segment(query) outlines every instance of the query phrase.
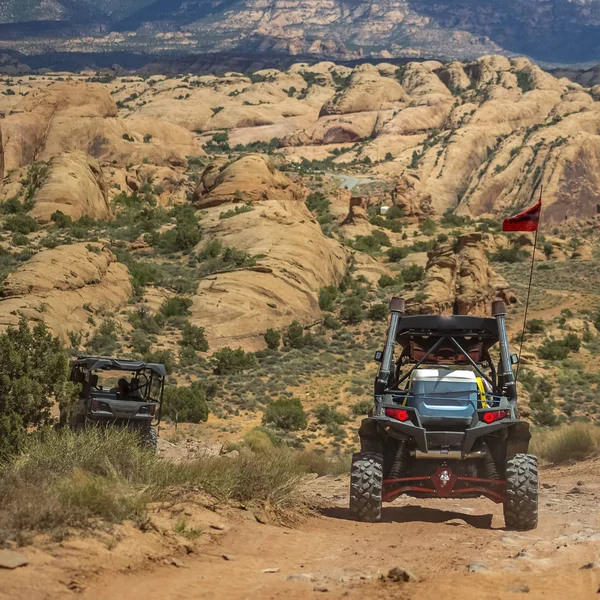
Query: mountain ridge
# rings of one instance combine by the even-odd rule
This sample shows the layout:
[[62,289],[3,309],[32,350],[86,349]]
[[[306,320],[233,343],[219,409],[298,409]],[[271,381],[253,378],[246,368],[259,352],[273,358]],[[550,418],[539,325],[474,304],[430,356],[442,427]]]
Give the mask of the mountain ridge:
[[173,50],[201,53],[238,50],[277,54],[310,54],[323,58],[351,59],[372,56],[376,58],[446,58],[471,59],[486,53],[525,54],[538,61],[559,64],[576,64],[600,59],[600,0],[585,0],[575,3],[564,0],[537,1],[505,0],[490,5],[482,0],[402,0],[360,1],[272,0],[265,2],[258,0],[178,0],[174,3],[166,0],[128,0],[118,3],[114,0],[43,0],[0,0],[0,38],[12,40],[11,48],[28,53],[39,53],[41,44],[45,50],[76,52],[118,50],[159,52]]

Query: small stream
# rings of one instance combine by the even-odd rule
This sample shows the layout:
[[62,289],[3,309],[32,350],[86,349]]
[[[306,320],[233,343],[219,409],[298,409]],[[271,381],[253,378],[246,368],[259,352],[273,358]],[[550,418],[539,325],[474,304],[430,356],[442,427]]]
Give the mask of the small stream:
[[324,174],[338,180],[340,182],[339,186],[346,189],[351,190],[359,185],[373,183],[377,180],[371,178],[332,172],[325,172]]

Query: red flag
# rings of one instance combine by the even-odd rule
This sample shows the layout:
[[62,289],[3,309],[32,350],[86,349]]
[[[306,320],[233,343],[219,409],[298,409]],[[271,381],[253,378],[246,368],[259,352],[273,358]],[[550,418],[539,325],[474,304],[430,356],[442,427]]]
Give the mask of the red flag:
[[536,205],[510,218],[504,220],[503,223],[502,231],[507,232],[515,232],[519,231],[534,232],[538,230],[539,221],[541,212],[542,200],[540,199]]

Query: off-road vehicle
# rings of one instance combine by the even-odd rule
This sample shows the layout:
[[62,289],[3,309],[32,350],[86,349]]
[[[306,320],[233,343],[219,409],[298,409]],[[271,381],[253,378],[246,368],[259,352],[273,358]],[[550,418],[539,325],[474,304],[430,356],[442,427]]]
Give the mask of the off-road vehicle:
[[[374,357],[381,364],[375,381],[374,407],[359,428],[361,452],[353,454],[351,475],[350,512],[357,520],[375,522],[381,520],[382,502],[390,502],[402,494],[418,498],[470,498],[484,496],[504,506],[505,525],[510,529],[527,530],[536,528],[538,517],[538,482],[536,457],[528,453],[530,435],[528,423],[520,420],[513,367],[519,357],[510,354],[505,323],[506,308],[503,301],[495,301],[492,306],[493,318],[473,316],[405,315],[403,298],[393,298],[390,304],[390,322],[384,349]],[[498,355],[497,368],[491,353],[494,349]]]
[[157,426],[160,422],[166,370],[162,364],[147,363],[129,360],[93,357],[79,357],[71,362],[70,381],[82,386],[78,402],[67,410],[61,410],[60,421],[62,425],[68,425],[74,429],[79,429],[91,424],[106,426],[123,426],[138,430],[143,444],[152,449],[156,449],[158,440]]

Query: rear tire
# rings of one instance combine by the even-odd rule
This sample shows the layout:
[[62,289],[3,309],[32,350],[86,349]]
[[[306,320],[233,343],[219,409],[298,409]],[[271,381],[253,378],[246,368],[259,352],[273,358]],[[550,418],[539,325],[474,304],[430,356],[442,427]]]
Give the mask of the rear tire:
[[148,426],[143,428],[140,433],[142,447],[151,451],[155,453],[158,449],[158,433],[156,427],[152,426]]
[[383,477],[383,456],[378,453],[366,452],[354,453],[352,458],[349,508],[352,518],[366,522],[379,522],[381,518]]
[[505,528],[515,530],[531,530],[536,528],[538,523],[538,479],[537,458],[529,454],[517,454],[506,462],[506,499],[504,503]]

